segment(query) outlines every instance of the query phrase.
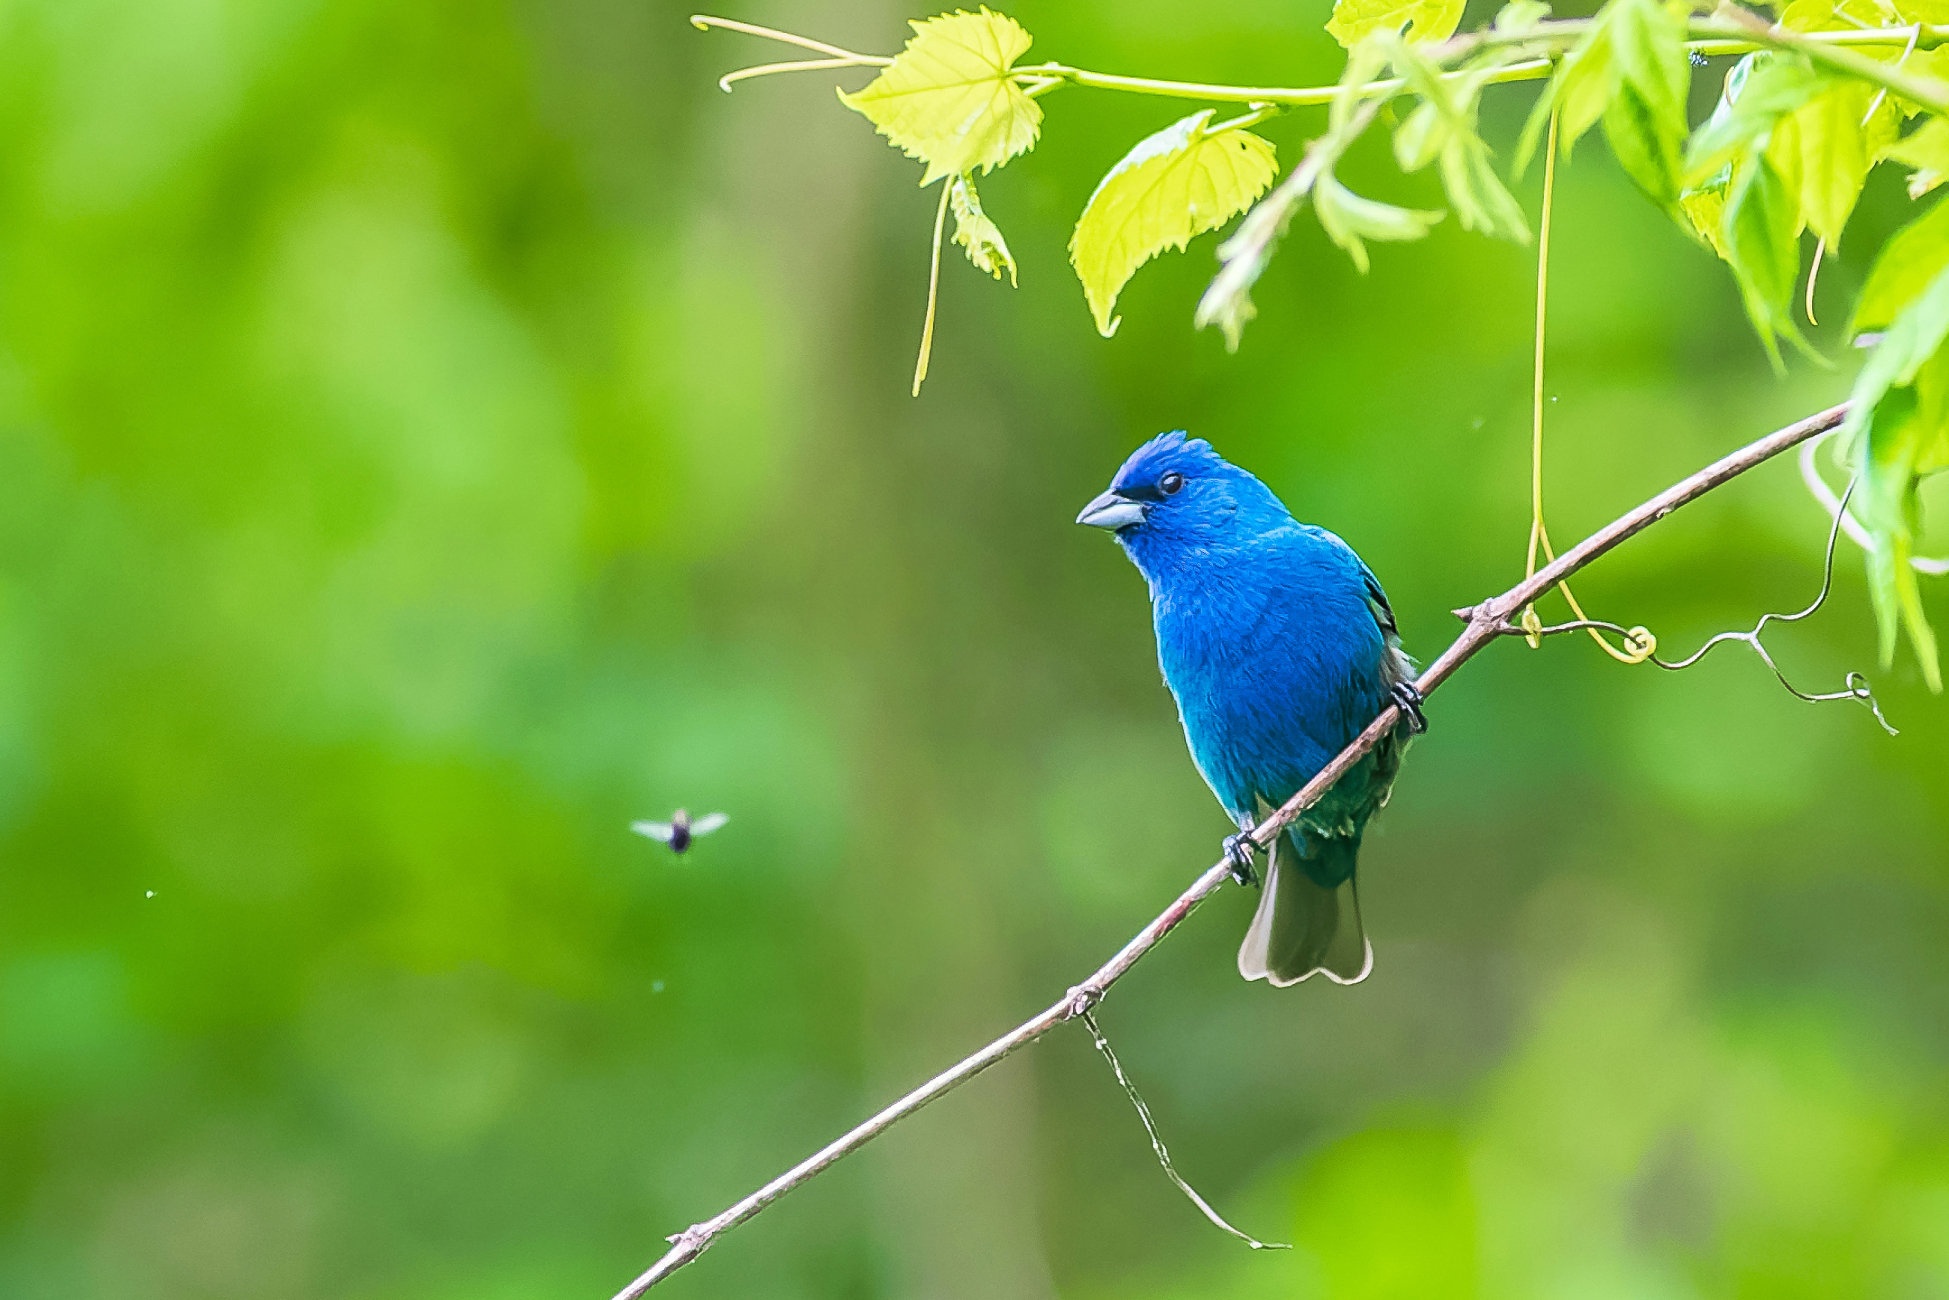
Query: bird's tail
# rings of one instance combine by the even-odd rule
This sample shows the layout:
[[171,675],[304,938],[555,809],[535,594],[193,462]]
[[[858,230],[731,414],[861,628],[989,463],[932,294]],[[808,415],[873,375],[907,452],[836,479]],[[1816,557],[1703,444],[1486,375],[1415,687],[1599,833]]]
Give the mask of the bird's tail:
[[[1372,952],[1361,921],[1353,866],[1359,843],[1351,839],[1321,839],[1313,859],[1299,858],[1286,835],[1275,840],[1268,858],[1261,899],[1238,955],[1239,972],[1247,980],[1265,979],[1275,987],[1286,987],[1321,972],[1338,984],[1353,984],[1365,979],[1372,967]],[[1336,885],[1320,884],[1315,875],[1338,880]]]

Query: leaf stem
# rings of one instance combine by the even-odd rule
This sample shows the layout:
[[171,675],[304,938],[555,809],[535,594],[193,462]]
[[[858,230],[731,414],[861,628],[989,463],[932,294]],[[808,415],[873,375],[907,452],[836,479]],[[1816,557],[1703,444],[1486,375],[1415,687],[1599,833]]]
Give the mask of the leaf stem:
[[912,396],[917,397],[928,373],[936,315],[938,285],[945,218],[953,185],[953,177],[947,177],[942,180],[942,192],[933,228],[932,249],[926,310],[923,330],[912,387]]
[[811,38],[752,23],[702,14],[693,14],[689,20],[691,25],[701,31],[722,29],[774,40],[855,64],[881,67],[888,66],[893,61],[889,56],[865,55]]

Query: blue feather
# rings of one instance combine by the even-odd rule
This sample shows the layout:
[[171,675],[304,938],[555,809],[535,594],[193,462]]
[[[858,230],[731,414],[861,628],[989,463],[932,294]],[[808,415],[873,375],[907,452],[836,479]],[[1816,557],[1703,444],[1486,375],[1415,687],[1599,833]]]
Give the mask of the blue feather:
[[[1150,586],[1160,666],[1176,701],[1193,760],[1227,812],[1243,828],[1290,797],[1335,756],[1388,704],[1392,688],[1413,676],[1381,586],[1355,552],[1333,533],[1298,521],[1262,481],[1218,455],[1208,442],[1174,431],[1151,440],[1133,454],[1078,521],[1109,527]],[[1388,796],[1407,738],[1392,735],[1290,828],[1268,863],[1265,894],[1239,963],[1247,976],[1286,985],[1320,971],[1344,983],[1365,977],[1370,961],[1353,888],[1358,846],[1366,825]]]

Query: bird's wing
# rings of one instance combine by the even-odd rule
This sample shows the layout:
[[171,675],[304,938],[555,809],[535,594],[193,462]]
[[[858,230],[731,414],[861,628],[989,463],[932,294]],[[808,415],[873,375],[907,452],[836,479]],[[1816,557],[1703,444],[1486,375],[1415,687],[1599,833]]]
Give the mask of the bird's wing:
[[695,837],[708,834],[721,828],[728,822],[728,815],[721,812],[715,812],[696,819],[691,825],[691,832]]
[[670,823],[651,821],[639,821],[632,823],[631,828],[634,832],[657,841],[667,844],[671,842],[674,836],[674,828]]

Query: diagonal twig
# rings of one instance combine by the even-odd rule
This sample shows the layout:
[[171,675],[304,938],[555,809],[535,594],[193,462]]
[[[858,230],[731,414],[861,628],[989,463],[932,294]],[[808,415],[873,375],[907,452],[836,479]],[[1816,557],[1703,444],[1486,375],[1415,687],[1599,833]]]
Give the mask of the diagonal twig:
[[[701,1255],[716,1239],[911,1115],[1062,1024],[1086,1016],[1120,978],[1232,876],[1232,862],[1222,857],[1098,970],[1041,1013],[959,1061],[712,1218],[670,1237],[671,1249],[617,1294],[614,1300],[633,1300]],[[1762,437],[1665,490],[1563,552],[1558,558],[1506,592],[1456,612],[1468,626],[1422,674],[1415,685],[1426,697],[1478,652],[1501,637],[1512,616],[1555,585],[1677,509],[1802,442],[1839,427],[1847,409],[1843,403]],[[1402,721],[1399,709],[1391,704],[1300,791],[1254,829],[1249,839],[1262,851],[1284,827],[1317,801]]]

